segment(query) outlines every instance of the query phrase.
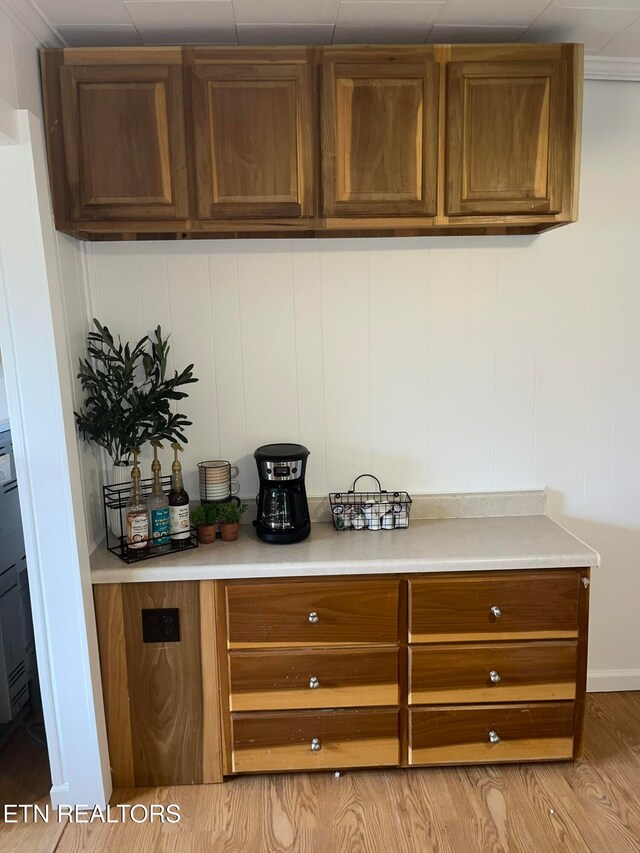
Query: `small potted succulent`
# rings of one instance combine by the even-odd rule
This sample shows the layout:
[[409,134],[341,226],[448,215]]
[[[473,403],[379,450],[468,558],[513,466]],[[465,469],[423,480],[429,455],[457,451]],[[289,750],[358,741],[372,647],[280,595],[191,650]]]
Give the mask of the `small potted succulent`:
[[210,544],[214,542],[217,534],[217,522],[218,518],[217,507],[212,505],[201,505],[192,510],[190,515],[192,524],[196,527],[197,535],[199,544]]
[[229,501],[217,505],[217,516],[220,523],[221,534],[223,541],[229,542],[237,540],[239,531],[240,520],[246,510],[248,505],[245,503],[238,503],[234,501]]

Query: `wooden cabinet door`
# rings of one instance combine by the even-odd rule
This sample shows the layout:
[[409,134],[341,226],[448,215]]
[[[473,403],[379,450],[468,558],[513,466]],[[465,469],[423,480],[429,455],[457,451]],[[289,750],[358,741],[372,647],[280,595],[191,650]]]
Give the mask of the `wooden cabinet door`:
[[313,216],[313,162],[312,75],[305,48],[233,49],[192,50],[192,83],[197,215],[200,220],[298,219]]
[[543,214],[560,212],[562,203],[563,155],[566,102],[566,65],[564,61],[536,61],[518,62],[451,62],[448,67],[447,104],[447,195],[446,212],[450,215]]
[[101,64],[93,65],[73,64],[60,68],[61,93],[70,213],[72,220],[171,220],[188,218],[188,188],[183,106],[182,71],[180,65],[128,64]]
[[438,67],[429,48],[414,48],[409,51],[364,49],[326,49],[323,62],[322,121],[322,167],[323,213],[327,217],[382,216],[435,216],[436,208],[438,115]]

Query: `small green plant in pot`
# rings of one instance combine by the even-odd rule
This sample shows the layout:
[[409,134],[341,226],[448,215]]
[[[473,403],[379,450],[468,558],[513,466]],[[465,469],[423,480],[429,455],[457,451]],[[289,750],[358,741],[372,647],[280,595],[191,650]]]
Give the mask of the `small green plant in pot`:
[[239,531],[240,520],[249,505],[237,502],[231,501],[220,503],[217,507],[218,519],[220,523],[221,534],[223,540],[228,542],[237,540]]
[[198,540],[199,544],[210,544],[214,542],[217,534],[217,524],[218,516],[217,507],[213,505],[201,505],[196,507],[190,515],[192,524],[196,527]]

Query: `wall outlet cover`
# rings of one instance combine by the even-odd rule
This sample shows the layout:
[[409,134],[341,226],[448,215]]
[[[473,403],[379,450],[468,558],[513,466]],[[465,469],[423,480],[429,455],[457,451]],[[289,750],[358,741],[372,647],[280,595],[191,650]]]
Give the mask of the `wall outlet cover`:
[[180,642],[179,608],[155,608],[153,609],[142,609],[142,621],[143,643],[157,643]]

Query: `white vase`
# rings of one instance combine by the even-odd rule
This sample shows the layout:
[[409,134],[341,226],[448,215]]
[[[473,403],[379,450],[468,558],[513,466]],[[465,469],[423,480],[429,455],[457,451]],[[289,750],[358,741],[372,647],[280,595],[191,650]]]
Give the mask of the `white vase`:
[[[125,465],[118,465],[112,464],[111,475],[108,485],[119,485],[131,482],[131,476],[133,468],[133,464]],[[120,521],[120,509],[109,509],[110,523],[110,527],[113,534],[118,540],[121,535],[126,535],[126,525],[123,513],[122,524],[122,529]],[[122,510],[128,499],[128,498],[122,502]]]

